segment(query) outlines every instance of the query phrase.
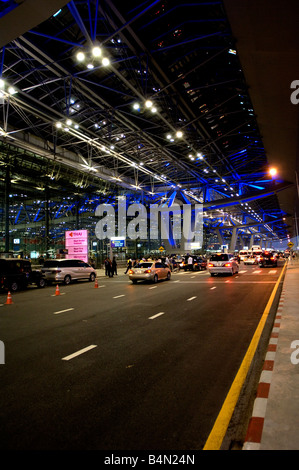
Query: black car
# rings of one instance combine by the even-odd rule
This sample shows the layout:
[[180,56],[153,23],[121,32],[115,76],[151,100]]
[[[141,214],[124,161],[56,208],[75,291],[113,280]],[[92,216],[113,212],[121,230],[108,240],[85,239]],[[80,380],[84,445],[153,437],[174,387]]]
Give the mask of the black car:
[[265,252],[260,256],[259,261],[260,268],[261,267],[277,267],[277,258],[273,253],[269,252]]
[[31,262],[27,260],[15,258],[6,258],[4,259],[0,259],[0,289],[6,290],[14,292],[18,290],[27,288],[29,285],[33,284],[39,287],[43,287],[47,284],[44,276],[41,271],[37,270],[33,270],[31,266]]

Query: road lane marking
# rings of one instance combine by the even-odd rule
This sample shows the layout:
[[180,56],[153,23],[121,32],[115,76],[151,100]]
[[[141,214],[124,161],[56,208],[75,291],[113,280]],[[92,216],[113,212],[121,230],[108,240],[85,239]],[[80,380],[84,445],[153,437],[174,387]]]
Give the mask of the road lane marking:
[[151,319],[151,320],[156,318],[164,314],[165,314],[165,312],[161,312],[159,313],[154,315],[148,318],[150,319]]
[[211,286],[210,290],[216,289],[216,286],[212,287]]
[[228,428],[232,416],[251,365],[267,320],[279,286],[285,270],[287,264],[285,264],[273,289],[258,325],[252,338],[241,365],[238,371],[227,395],[213,427],[203,448],[203,450],[218,450],[220,449]]
[[63,358],[61,359],[65,361],[71,360],[71,359],[80,355],[92,349],[97,347],[97,345],[91,345],[74,353],[70,355]]
[[259,273],[263,272],[260,270],[257,270],[253,271],[253,274]]
[[277,271],[275,270],[271,270],[270,269],[269,274],[276,274]]
[[54,312],[52,313],[54,314],[58,314],[69,311],[74,310],[74,308],[69,308],[67,309],[62,310]]
[[194,297],[188,298],[187,301],[191,301],[197,298],[195,295]]
[[152,286],[154,287],[149,287],[149,289],[156,289],[158,287],[156,286]]
[[112,297],[115,299],[126,296],[123,294],[121,295],[116,296]]
[[246,270],[243,270],[239,271],[239,273],[246,273],[248,271]]

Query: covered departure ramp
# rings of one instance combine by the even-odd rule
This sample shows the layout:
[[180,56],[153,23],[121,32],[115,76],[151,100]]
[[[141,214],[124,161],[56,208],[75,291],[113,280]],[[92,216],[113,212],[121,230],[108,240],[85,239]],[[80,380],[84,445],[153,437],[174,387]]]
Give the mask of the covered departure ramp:
[[[267,23],[268,9],[259,11],[259,21],[254,26],[255,2],[219,1],[198,2],[162,1],[71,1],[39,2],[40,9],[33,8],[34,1],[0,1],[0,91],[1,251],[9,252],[15,249],[14,240],[19,240],[18,249],[26,254],[31,252],[48,253],[64,247],[65,230],[88,229],[95,246],[98,242],[95,233],[97,205],[104,203],[117,205],[118,196],[125,196],[128,205],[137,202],[145,204],[204,204],[204,251],[216,245],[228,245],[232,250],[255,244],[283,249],[289,239],[297,236],[296,199],[297,108],[290,100],[290,83],[296,79],[296,62],[288,61],[273,78],[272,68],[264,68],[263,60],[253,60],[262,46],[270,56],[274,47],[276,64],[285,55],[285,48],[299,50],[289,37],[294,2],[288,2],[288,11],[283,3],[270,14],[278,19],[282,10],[288,25],[284,30],[284,42],[275,29],[276,22]],[[278,87],[284,87],[284,104],[276,102]],[[261,35],[267,25],[267,42],[261,42]],[[269,175],[272,164],[277,168],[277,175]],[[145,246],[148,240],[140,240],[141,246]]]

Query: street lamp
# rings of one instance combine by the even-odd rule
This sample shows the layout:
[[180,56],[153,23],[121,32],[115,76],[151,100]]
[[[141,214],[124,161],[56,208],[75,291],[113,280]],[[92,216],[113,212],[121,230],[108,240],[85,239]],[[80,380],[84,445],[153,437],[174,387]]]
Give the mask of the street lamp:
[[273,167],[269,169],[269,172],[270,176],[275,177],[277,174],[277,169]]

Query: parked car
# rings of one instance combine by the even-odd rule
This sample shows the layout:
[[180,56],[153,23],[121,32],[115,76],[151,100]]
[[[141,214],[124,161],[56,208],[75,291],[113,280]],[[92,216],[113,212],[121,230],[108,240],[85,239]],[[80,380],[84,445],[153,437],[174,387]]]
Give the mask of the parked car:
[[244,259],[244,264],[247,265],[253,265],[258,264],[258,260],[256,256],[254,255],[249,256],[248,258]]
[[53,259],[49,260],[46,260],[43,265],[42,272],[45,276],[47,283],[51,283],[53,282],[58,283],[62,282],[67,285],[76,280],[84,280],[95,281],[96,276],[96,272],[94,268],[90,265],[82,260],[72,259]]
[[131,269],[129,271],[129,278],[135,285],[138,280],[149,281],[157,283],[159,279],[163,279],[170,280],[171,276],[171,272],[169,267],[161,262],[141,262],[137,264]]
[[264,252],[262,256],[260,256],[259,263],[260,266],[263,267],[268,267],[266,266],[272,267],[277,267],[277,258],[273,253],[269,252]]
[[223,253],[216,253],[211,256],[209,261],[208,268],[211,275],[212,276],[219,274],[228,274],[233,275],[239,272],[239,264],[235,259],[233,254]]
[[249,250],[240,250],[239,253],[240,260],[243,261],[251,254],[247,251]]
[[21,259],[17,258],[4,258],[0,260],[0,288],[14,292],[28,287],[28,285],[35,285],[41,288],[45,286],[46,284],[45,278],[41,270],[32,269],[31,262],[30,260]]

